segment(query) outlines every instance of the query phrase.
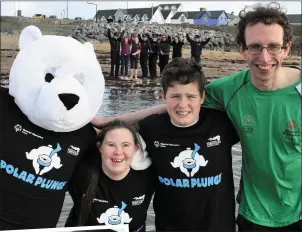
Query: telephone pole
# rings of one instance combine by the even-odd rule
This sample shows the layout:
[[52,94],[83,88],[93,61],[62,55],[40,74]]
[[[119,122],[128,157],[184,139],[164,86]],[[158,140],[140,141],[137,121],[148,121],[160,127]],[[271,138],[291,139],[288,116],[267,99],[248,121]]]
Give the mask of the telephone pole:
[[67,1],[67,19],[68,17],[68,0]]
[[95,20],[97,23],[97,4],[89,2],[86,3],[88,4],[95,5],[96,9]]

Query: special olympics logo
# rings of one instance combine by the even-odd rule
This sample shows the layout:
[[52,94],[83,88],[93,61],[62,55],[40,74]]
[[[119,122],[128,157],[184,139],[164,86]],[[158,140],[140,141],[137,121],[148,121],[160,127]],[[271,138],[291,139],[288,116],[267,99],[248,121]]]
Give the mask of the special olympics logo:
[[22,126],[18,124],[14,126],[14,130],[17,132],[22,131]]

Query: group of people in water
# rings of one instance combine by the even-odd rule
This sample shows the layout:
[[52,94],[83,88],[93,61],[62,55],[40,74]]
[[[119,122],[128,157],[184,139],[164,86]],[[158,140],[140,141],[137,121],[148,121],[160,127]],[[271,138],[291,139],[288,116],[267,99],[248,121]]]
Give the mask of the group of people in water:
[[[236,223],[239,231],[276,231],[281,232],[302,231],[301,174],[301,69],[294,67],[286,67],[282,65],[283,61],[289,54],[292,42],[292,31],[286,14],[278,7],[269,5],[241,11],[238,26],[237,41],[240,53],[246,58],[249,68],[219,79],[205,86],[205,76],[199,61],[200,55],[196,49],[193,58],[185,59],[178,52],[168,64],[167,54],[171,51],[165,51],[165,43],[170,44],[169,38],[162,35],[160,42],[155,35],[152,39],[146,34],[133,38],[121,37],[121,44],[111,37],[109,28],[108,35],[111,45],[111,75],[126,77],[129,58],[131,63],[131,77],[137,78],[137,67],[139,56],[144,75],[148,75],[145,64],[148,58],[151,76],[155,78],[156,74],[153,69],[159,53],[162,66],[161,73],[162,97],[164,104],[109,118],[96,117],[91,123],[98,129],[95,141],[77,165],[66,187],[75,203],[66,222],[67,227],[82,226],[128,224],[130,231],[145,231],[148,206],[154,194],[153,203],[156,231],[236,231]],[[238,195],[239,209],[238,216],[235,215],[235,197],[232,164],[232,146],[240,141],[242,148],[242,172],[240,188]],[[119,58],[122,62],[121,75],[119,75]],[[140,166],[136,163],[138,153],[140,157]],[[150,44],[146,52],[144,43]]]

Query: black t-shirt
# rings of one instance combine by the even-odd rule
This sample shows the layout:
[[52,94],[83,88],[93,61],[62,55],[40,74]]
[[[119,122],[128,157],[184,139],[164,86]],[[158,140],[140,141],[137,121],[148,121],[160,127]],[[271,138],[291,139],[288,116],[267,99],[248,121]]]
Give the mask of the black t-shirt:
[[171,44],[173,47],[173,56],[181,56],[182,54],[182,48],[184,44],[184,43],[179,41],[177,44],[174,40]]
[[225,113],[215,110],[202,108],[198,122],[193,126],[185,128],[176,127],[170,121],[169,114],[155,115],[149,116],[140,122],[139,126],[141,135],[144,139],[146,143],[148,153],[152,160],[152,164],[156,178],[157,178],[153,203],[155,214],[155,223],[157,231],[235,231],[235,212],[234,189],[231,149],[232,145],[238,142],[238,137],[232,124]]
[[94,140],[96,134],[91,124],[76,131],[65,133],[57,133],[43,129],[31,123],[28,119],[21,111],[15,103],[13,97],[8,94],[8,89],[0,87],[0,113],[1,117],[0,132],[0,210],[0,229],[15,229],[46,228],[55,227],[59,218],[64,200],[67,184],[77,163],[84,152]]
[[131,50],[131,54],[135,53],[135,52],[139,51],[141,46],[140,43],[137,43],[133,42],[132,45]]
[[[76,226],[78,222],[83,194],[85,194],[89,185],[91,179],[91,175],[88,171],[95,167],[95,163],[98,163],[99,173],[98,182],[90,212],[84,226],[105,225],[114,225],[129,224],[129,231],[145,231],[145,223],[147,216],[147,212],[154,190],[154,181],[151,167],[145,170],[138,171],[131,169],[127,176],[123,179],[119,181],[111,180],[102,170],[100,162],[91,161],[90,157],[101,156],[97,149],[90,149],[90,154],[85,156],[78,166],[68,188],[74,202],[74,205],[65,226],[69,227]],[[87,159],[88,156],[90,160]]]
[[160,50],[164,53],[166,54],[164,55],[168,55],[170,51],[171,44],[170,43],[170,39],[166,39],[168,40],[162,41],[160,43]]

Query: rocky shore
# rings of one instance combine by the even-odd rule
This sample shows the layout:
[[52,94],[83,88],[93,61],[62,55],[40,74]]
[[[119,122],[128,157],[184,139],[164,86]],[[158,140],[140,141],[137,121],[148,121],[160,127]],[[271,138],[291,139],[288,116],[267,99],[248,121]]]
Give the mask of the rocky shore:
[[[202,41],[207,40],[205,39],[210,38],[210,40],[204,48],[206,49],[220,51],[237,51],[237,46],[235,40],[235,36],[229,33],[223,32],[219,30],[204,30],[200,29],[181,26],[152,25],[137,24],[139,25],[131,25],[125,26],[125,35],[135,35],[144,33],[147,31],[151,37],[152,33],[165,34],[171,36],[172,41],[177,38],[181,41],[185,42],[184,48],[191,48],[185,37],[184,33],[188,34],[192,38],[196,35],[200,36]],[[96,40],[100,42],[104,42],[108,40],[107,35],[107,27],[109,26],[112,31],[121,31],[121,25],[117,23],[108,23],[110,24],[99,22],[101,23],[95,23],[76,25],[73,31],[72,36],[82,42],[88,41],[90,39]]]
[[[188,34],[192,38],[196,35],[200,35],[202,42],[208,38],[211,40],[206,44],[204,48],[210,50],[218,51],[231,52],[238,51],[238,46],[236,42],[236,30],[229,30],[233,32],[231,33],[225,32],[223,27],[215,26],[210,27],[206,26],[193,27],[190,25],[152,25],[140,23],[136,25],[130,24],[125,26],[125,35],[132,35],[141,34],[148,30],[150,36],[154,33],[164,34],[170,35],[173,41],[177,36],[179,40],[185,42],[184,48],[190,48],[189,44],[184,36],[184,33]],[[113,31],[120,31],[122,26],[121,24],[117,23],[109,23],[109,24],[102,22],[97,23],[93,22],[76,25],[73,29],[72,36],[78,40],[84,42],[93,39],[99,42],[103,42],[108,41],[107,34],[107,26]],[[294,33],[293,40],[292,54],[296,56],[301,56],[302,43],[301,38],[301,31],[297,28],[293,28],[295,29]]]

